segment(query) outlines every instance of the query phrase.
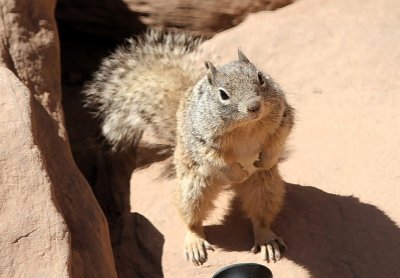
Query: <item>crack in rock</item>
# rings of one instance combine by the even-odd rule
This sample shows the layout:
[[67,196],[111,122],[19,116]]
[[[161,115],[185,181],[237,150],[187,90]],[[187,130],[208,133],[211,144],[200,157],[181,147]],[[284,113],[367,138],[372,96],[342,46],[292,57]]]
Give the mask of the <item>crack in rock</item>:
[[24,235],[20,236],[13,241],[12,244],[14,244],[18,242],[23,238],[26,238],[31,234],[36,231],[36,229]]

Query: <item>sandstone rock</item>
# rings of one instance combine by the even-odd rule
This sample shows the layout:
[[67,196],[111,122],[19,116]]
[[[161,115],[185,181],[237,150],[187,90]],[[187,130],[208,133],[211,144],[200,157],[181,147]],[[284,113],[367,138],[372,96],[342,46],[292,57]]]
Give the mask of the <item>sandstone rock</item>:
[[157,27],[168,27],[179,28],[197,32],[201,34],[212,35],[219,31],[227,29],[240,23],[249,13],[264,10],[273,10],[289,4],[294,0],[263,0],[251,1],[253,0],[231,1],[227,0],[219,1],[208,0],[195,2],[188,0],[160,1],[155,0],[139,1],[138,0],[98,1],[60,0],[57,9],[57,17],[59,21],[64,26],[68,25],[70,29],[80,32],[109,36],[113,37],[123,33],[127,36],[142,29],[146,26]]
[[58,38],[54,16],[55,0],[47,0],[31,2],[15,0],[1,1],[0,30],[0,116],[1,120],[0,137],[0,242],[1,246],[0,259],[0,277],[116,277],[106,221],[87,183],[73,161],[64,126],[61,104],[60,71]]
[[1,242],[0,277],[9,277],[47,276],[51,273],[59,277],[68,277],[71,269],[70,238],[70,233],[56,202],[53,198],[52,186],[44,166],[40,151],[32,135],[31,111],[30,104],[31,98],[29,90],[18,80],[12,72],[1,66],[0,71],[0,90],[1,94],[0,103],[0,114],[2,121],[1,129],[0,168],[1,172],[0,179],[1,188],[0,195],[1,212],[0,217],[1,226],[0,231]]
[[148,26],[157,27],[172,27],[185,29],[198,32],[202,34],[212,34],[229,28],[235,26],[244,20],[247,15],[253,12],[264,10],[274,10],[290,4],[294,0],[262,0],[252,1],[254,0],[234,1],[225,0],[219,1],[207,0],[199,2],[194,2],[190,0],[178,0],[165,2],[154,0],[143,1],[131,0],[124,0],[128,8],[138,14],[141,21]]
[[[220,62],[236,59],[237,47],[241,46],[248,57],[277,80],[288,93],[290,100],[297,109],[297,125],[290,141],[292,155],[281,167],[284,178],[289,182],[285,208],[275,222],[275,229],[287,241],[289,249],[284,260],[269,265],[275,277],[399,277],[398,254],[400,247],[400,209],[395,197],[400,195],[400,148],[400,114],[398,110],[400,102],[398,73],[400,69],[400,3],[395,0],[356,0],[352,2],[304,0],[279,10],[252,15],[239,26],[218,35],[204,45],[205,50],[220,50]],[[131,211],[140,214],[153,224],[149,230],[156,229],[163,235],[165,242],[162,246],[147,239],[142,243],[150,250],[164,250],[159,258],[165,277],[209,277],[220,268],[238,262],[262,262],[261,257],[249,254],[252,238],[249,224],[229,194],[223,194],[217,204],[218,208],[206,223],[206,234],[217,250],[209,255],[209,260],[202,268],[186,263],[183,257],[183,227],[173,206],[171,196],[176,180],[157,179],[167,162],[157,162],[146,168],[135,170],[131,180]],[[141,233],[147,234],[149,228],[143,226]],[[232,201],[232,208],[224,211]]]

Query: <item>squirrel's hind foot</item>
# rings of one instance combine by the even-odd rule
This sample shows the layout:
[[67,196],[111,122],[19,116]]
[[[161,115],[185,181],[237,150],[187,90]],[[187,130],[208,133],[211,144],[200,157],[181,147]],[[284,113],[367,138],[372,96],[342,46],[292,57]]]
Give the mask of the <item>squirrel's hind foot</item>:
[[283,239],[277,236],[269,229],[260,234],[255,240],[254,246],[252,247],[251,252],[255,254],[261,251],[262,257],[263,255],[263,259],[269,263],[273,261],[274,262],[278,261],[282,258],[282,254],[288,249]]

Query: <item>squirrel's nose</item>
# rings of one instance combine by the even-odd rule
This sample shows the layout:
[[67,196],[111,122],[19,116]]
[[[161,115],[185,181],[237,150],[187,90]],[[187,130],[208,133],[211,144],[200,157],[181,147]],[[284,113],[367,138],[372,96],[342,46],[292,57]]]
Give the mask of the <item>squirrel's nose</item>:
[[259,109],[261,105],[260,101],[253,101],[249,103],[247,107],[247,110],[250,112],[257,112]]

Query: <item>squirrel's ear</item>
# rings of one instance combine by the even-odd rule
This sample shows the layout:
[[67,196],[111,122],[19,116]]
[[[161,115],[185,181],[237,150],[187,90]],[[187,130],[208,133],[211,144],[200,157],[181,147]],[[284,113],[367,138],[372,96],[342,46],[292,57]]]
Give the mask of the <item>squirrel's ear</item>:
[[211,62],[207,61],[205,63],[206,68],[209,70],[207,74],[207,77],[210,84],[213,84],[215,79],[216,73],[217,75],[217,70],[216,68]]
[[240,48],[238,48],[238,57],[240,62],[249,63],[250,63],[249,59],[244,55]]

